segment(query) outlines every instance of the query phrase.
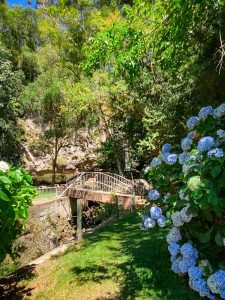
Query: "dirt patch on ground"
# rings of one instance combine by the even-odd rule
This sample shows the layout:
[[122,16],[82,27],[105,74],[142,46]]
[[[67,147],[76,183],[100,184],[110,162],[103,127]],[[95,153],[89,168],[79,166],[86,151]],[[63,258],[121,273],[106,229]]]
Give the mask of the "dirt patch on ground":
[[21,237],[17,240],[15,244],[15,248],[19,250],[20,256],[19,261],[20,265],[24,265],[46,253],[59,246],[68,242],[76,236],[76,231],[74,225],[70,221],[65,218],[58,216],[49,215],[45,219],[41,220],[30,219],[28,223],[27,229]]

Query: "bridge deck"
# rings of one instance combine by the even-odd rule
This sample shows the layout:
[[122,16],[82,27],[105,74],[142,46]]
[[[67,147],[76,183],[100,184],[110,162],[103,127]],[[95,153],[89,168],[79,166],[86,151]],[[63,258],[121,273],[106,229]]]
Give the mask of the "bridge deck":
[[[72,187],[68,189],[67,194],[70,198],[81,199],[85,200],[98,202],[103,203],[115,203],[115,197],[114,197],[112,192],[95,191],[86,189],[80,189]],[[135,201],[136,206],[140,207],[144,205],[146,201],[140,196],[135,196],[135,198],[131,195],[116,193],[116,195],[118,199],[118,204],[126,209],[130,209]]]

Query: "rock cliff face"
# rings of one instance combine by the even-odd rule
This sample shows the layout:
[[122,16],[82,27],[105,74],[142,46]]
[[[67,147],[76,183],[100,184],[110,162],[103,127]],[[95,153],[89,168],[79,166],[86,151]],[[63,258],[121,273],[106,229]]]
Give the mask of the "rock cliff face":
[[[93,131],[89,132],[84,129],[76,133],[72,139],[67,144],[67,146],[60,149],[57,161],[57,171],[56,182],[62,182],[79,171],[88,171],[93,170],[96,166],[96,162],[98,157],[97,150],[104,138],[104,132],[100,135]],[[43,135],[42,124],[38,123],[38,121],[33,119],[28,119],[24,120],[20,120],[20,124],[24,131],[22,164],[32,175],[35,180],[45,183],[51,182],[52,164],[52,150],[49,143],[43,139]]]

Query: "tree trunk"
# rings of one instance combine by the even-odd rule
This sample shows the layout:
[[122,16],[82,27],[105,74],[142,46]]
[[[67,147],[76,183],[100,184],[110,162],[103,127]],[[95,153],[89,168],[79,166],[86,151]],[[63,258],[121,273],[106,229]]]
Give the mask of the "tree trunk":
[[117,156],[116,158],[116,162],[118,171],[120,176],[123,176],[123,173],[120,160]]
[[56,175],[57,159],[59,150],[58,145],[58,138],[55,138],[54,153],[54,155],[52,161],[52,185],[54,186],[56,182]]

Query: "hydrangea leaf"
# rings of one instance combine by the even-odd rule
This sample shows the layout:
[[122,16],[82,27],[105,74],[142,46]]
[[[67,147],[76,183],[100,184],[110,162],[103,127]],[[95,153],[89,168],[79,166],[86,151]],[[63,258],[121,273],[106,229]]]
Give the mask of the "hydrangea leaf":
[[190,232],[192,236],[198,239],[201,243],[206,244],[210,241],[211,237],[211,230],[206,231],[204,232],[200,232],[194,229],[191,229]]
[[219,265],[219,267],[220,269],[225,271],[225,263],[224,262],[220,262]]
[[218,166],[213,167],[210,172],[213,178],[215,178],[221,173],[222,167],[220,165],[216,165]]

